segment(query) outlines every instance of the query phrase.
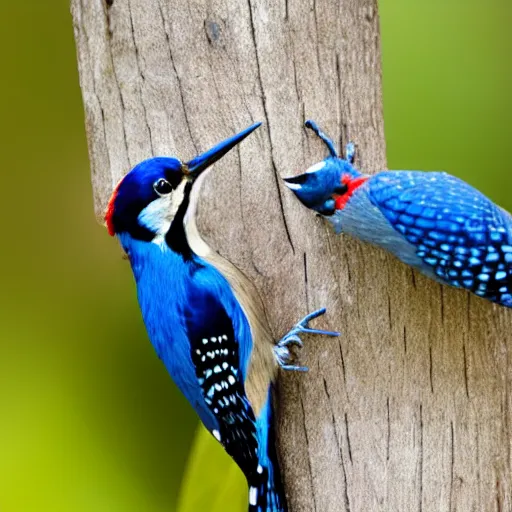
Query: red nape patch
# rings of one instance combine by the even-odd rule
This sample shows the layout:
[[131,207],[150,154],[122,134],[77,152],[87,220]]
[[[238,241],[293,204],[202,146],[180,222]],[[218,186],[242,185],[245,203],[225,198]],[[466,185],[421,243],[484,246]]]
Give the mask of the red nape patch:
[[341,183],[345,184],[348,190],[342,195],[334,195],[335,203],[335,209],[339,210],[343,209],[346,205],[355,190],[366,182],[369,178],[366,176],[362,176],[354,178],[348,174],[343,174],[341,179]]
[[118,183],[114,189],[107,206],[104,217],[107,229],[110,236],[115,236],[115,229],[113,223],[113,217],[115,205],[115,201],[118,194],[118,190],[123,180],[122,178]]

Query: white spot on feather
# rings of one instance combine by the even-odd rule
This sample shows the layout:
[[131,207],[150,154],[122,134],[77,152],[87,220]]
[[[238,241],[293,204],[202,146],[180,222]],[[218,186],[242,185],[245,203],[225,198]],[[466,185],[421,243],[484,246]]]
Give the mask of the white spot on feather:
[[257,502],[257,495],[258,495],[256,487],[251,487],[249,493],[249,502],[251,506],[256,506]]
[[212,433],[215,438],[220,442],[221,440],[220,432],[217,430],[212,430]]

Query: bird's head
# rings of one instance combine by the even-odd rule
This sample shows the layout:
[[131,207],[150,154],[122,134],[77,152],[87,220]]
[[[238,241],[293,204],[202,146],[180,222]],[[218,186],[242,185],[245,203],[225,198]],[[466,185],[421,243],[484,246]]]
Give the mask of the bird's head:
[[292,177],[284,178],[285,183],[295,194],[302,204],[325,216],[331,216],[338,210],[343,209],[355,189],[364,183],[368,178],[355,169],[353,165],[355,154],[355,147],[352,142],[347,145],[345,159],[339,156],[332,141],[322,132],[314,122],[308,120],[304,125],[312,130],[327,145],[330,155],[325,159],[307,169],[305,173]]
[[191,189],[197,178],[207,169],[257,128],[262,123],[256,123],[238,134],[220,143],[208,151],[185,163],[174,157],[155,157],[141,162],[123,177],[113,192],[106,210],[105,221],[109,234],[113,236],[128,233],[132,238],[144,241],[151,241],[166,234],[169,230],[174,219],[181,207],[183,215],[187,207]]

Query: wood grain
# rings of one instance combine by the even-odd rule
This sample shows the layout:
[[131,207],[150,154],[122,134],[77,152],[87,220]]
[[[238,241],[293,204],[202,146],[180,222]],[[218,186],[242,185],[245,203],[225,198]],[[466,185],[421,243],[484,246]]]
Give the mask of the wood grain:
[[336,237],[324,223],[303,208],[279,180],[325,157],[325,148],[303,130],[304,119],[313,118],[337,141],[350,139],[359,143],[358,166],[368,172],[386,168],[382,109],[379,23],[376,0],[203,0],[176,2],[161,0],[71,0],[89,148],[96,214],[100,220],[115,182],[140,160],[158,154],[188,158],[259,119],[265,125],[222,161],[206,179],[200,207],[199,229],[211,245],[245,272],[260,289],[276,339],[306,312],[325,305],[329,313],[317,325],[343,331],[340,339],[308,338],[301,360],[311,368],[308,375],[281,375],[279,386],[279,447],[290,512],[389,511],[512,511],[512,312],[421,277],[383,252],[343,236]]

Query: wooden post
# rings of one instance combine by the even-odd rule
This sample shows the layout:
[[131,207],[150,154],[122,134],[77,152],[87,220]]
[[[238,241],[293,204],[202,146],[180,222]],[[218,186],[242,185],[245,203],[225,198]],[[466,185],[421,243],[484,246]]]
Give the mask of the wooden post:
[[304,119],[313,118],[336,140],[356,140],[359,150],[357,165],[369,173],[386,167],[382,109],[379,23],[376,0],[201,0],[177,2],[162,0],[71,0],[92,172],[96,213],[99,220],[115,182],[137,162],[153,155],[177,155],[185,160],[259,119],[265,125],[222,161],[205,181],[200,212],[200,229],[211,245],[251,277],[262,294],[276,339],[305,313],[324,305],[329,312],[317,325],[343,331],[340,340],[309,338],[300,358],[311,368],[308,375],[282,375],[279,388],[279,448],[290,512],[389,511],[512,511],[512,317],[510,311],[425,279],[383,252],[343,236],[337,238],[320,218],[305,210],[279,180],[324,158],[326,149],[303,129]]

